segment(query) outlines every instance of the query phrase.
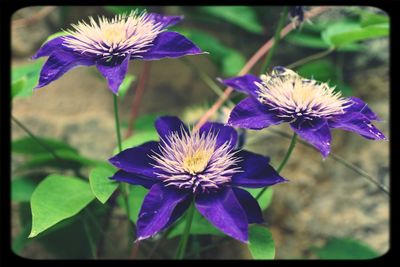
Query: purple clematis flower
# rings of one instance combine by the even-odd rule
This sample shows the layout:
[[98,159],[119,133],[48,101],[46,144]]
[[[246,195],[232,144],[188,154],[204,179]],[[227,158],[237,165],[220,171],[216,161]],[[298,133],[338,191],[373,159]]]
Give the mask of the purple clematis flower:
[[128,15],[118,15],[111,19],[100,17],[97,22],[90,16],[90,24],[82,22],[71,26],[75,29],[66,31],[67,35],[55,38],[44,44],[32,58],[36,59],[44,56],[49,56],[41,71],[39,82],[36,88],[42,87],[61,77],[65,73],[76,66],[90,66],[95,65],[102,75],[107,79],[108,85],[112,92],[116,94],[127,72],[129,60],[139,59],[144,60],[156,60],[164,58],[175,58],[187,55],[194,55],[203,53],[196,45],[179,33],[166,31],[166,28],[181,21],[184,16],[164,16],[154,13],[140,13],[133,11]]
[[330,128],[338,128],[357,133],[368,139],[381,140],[386,140],[385,136],[370,122],[374,120],[380,120],[376,114],[360,99],[353,97],[348,98],[342,97],[340,92],[336,92],[327,84],[303,78],[291,70],[281,67],[275,67],[270,75],[261,75],[260,78],[253,75],[246,75],[220,81],[227,85],[250,95],[235,106],[230,115],[227,125],[258,130],[282,123],[287,122],[298,135],[319,150],[325,159],[329,153],[331,138]]
[[150,189],[143,202],[137,222],[137,239],[141,240],[152,236],[164,229],[180,218],[193,200],[199,212],[216,227],[228,235],[243,242],[248,242],[248,223],[263,223],[261,210],[256,200],[246,191],[240,187],[259,188],[264,187],[287,181],[279,175],[269,164],[269,158],[248,151],[235,149],[237,134],[233,128],[219,123],[206,123],[198,131],[191,133],[179,118],[170,116],[159,117],[155,124],[157,130],[160,136],[160,142],[151,141],[136,147],[125,150],[108,160],[119,169],[111,179],[137,185],[141,185]]

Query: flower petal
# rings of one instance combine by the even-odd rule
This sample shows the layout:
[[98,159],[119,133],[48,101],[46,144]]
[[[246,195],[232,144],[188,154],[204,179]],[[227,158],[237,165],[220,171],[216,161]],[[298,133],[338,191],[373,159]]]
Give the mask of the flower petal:
[[[137,240],[142,240],[151,237],[173,222],[171,219],[176,220],[183,212],[182,206],[178,209],[178,205],[186,200],[191,195],[187,191],[177,190],[173,188],[167,188],[159,183],[153,185],[148,193],[145,197],[139,213],[137,224]],[[175,208],[178,212],[173,215]]]
[[147,177],[151,179],[157,179],[157,175],[154,173],[155,169],[151,164],[153,164],[156,162],[147,155],[153,154],[152,151],[157,152],[159,151],[158,146],[158,142],[154,141],[150,141],[141,145],[137,147],[127,149],[119,153],[113,157],[109,159],[109,162],[118,168],[129,173]]
[[110,179],[115,180],[122,182],[126,182],[130,184],[136,185],[140,185],[144,187],[149,189],[152,185],[160,181],[156,179],[143,176],[126,172],[122,170],[118,170]]
[[353,112],[349,112],[351,113],[346,113],[340,116],[338,116],[328,121],[329,127],[334,128],[338,128],[356,133],[368,139],[375,140],[387,140],[383,133],[373,125],[367,117],[361,113]]
[[231,126],[226,126],[221,123],[211,122],[206,122],[199,130],[200,135],[204,132],[209,133],[207,132],[211,131],[218,134],[217,139],[216,146],[219,147],[228,141],[230,144],[230,148],[234,148],[237,142],[238,135],[234,128],[230,127]]
[[226,187],[217,192],[206,194],[200,194],[196,196],[195,203],[196,207],[201,214],[216,227],[223,232],[228,235],[243,242],[248,242],[248,223],[246,214],[231,188]]
[[156,23],[160,23],[163,24],[163,28],[166,28],[174,25],[180,22],[184,17],[185,16],[164,16],[160,14],[154,13],[149,13],[148,16],[148,18],[156,22]]
[[130,55],[126,56],[121,62],[121,60],[108,62],[100,62],[96,63],[96,67],[100,72],[106,79],[109,87],[114,94],[118,94],[118,90],[124,79],[128,70]]
[[262,83],[261,79],[256,76],[249,74],[246,75],[232,78],[223,80],[220,80],[220,82],[235,89],[239,91],[244,92],[253,96],[256,98],[258,97],[258,94],[256,93],[259,89],[255,82]]
[[232,188],[239,202],[246,214],[248,221],[249,225],[251,223],[260,223],[264,222],[261,209],[256,199],[248,192],[242,189],[238,188]]
[[381,120],[377,115],[377,114],[372,111],[365,102],[358,98],[354,97],[350,97],[350,99],[353,104],[349,107],[344,110],[347,112],[356,112],[361,113],[365,116],[370,120],[374,120],[381,121]]
[[298,135],[320,151],[324,158],[326,158],[330,152],[330,148],[331,136],[330,130],[326,120],[322,119],[315,119],[312,121],[297,120],[289,125]]
[[266,186],[270,186],[275,184],[287,181],[287,180],[279,175],[269,164],[269,158],[264,156],[247,151],[241,150],[235,155],[243,160],[238,163],[238,167],[240,167],[243,172],[236,173],[232,178],[231,182],[232,186],[239,186],[253,188],[261,188]]
[[180,34],[175,32],[162,32],[157,36],[149,50],[140,55],[142,60],[156,60],[164,58],[175,58],[187,55],[194,55],[203,53],[200,48],[199,48],[187,38]]
[[178,132],[180,136],[181,130],[184,130],[189,133],[188,129],[185,125],[178,117],[174,116],[160,116],[155,122],[155,127],[161,139],[162,138],[165,142],[165,137],[166,137],[172,133],[170,132]]
[[62,44],[64,40],[62,39],[66,36],[60,36],[62,37],[57,37],[47,42],[43,45],[40,48],[35,55],[32,56],[32,59],[36,59],[40,57],[47,56],[58,50],[62,49]]
[[40,74],[39,83],[35,88],[36,89],[45,86],[61,77],[65,73],[73,68],[81,65],[88,66],[95,64],[93,61],[83,57],[75,53],[62,50],[58,50],[56,53],[52,53],[43,66]]
[[279,124],[285,121],[285,119],[277,117],[273,111],[268,111],[268,108],[264,105],[260,103],[252,97],[248,97],[243,100],[236,105],[232,111],[229,118],[227,125],[232,126],[243,128],[259,130],[270,126]]

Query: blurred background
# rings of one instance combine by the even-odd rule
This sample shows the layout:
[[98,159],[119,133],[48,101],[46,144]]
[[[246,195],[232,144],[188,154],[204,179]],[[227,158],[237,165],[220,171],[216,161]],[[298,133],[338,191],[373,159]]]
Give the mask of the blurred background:
[[[83,159],[103,160],[110,157],[116,147],[112,96],[105,82],[94,67],[82,67],[74,69],[50,85],[33,92],[44,58],[34,61],[30,59],[49,36],[91,16],[104,15],[108,17],[137,8],[121,6],[73,7],[34,6],[18,10],[12,18],[12,115],[37,136],[59,140],[76,149],[82,159],[67,166],[58,166],[50,159],[31,149],[27,133],[12,122],[12,247],[16,254],[32,259],[90,258],[91,253],[80,223],[75,221],[57,225],[44,234],[32,239],[26,239],[30,231],[31,217],[29,200],[34,187],[47,175],[53,172],[72,174],[74,168],[87,175],[88,167]],[[264,216],[275,241],[277,259],[356,258],[365,255],[383,255],[389,248],[389,196],[365,178],[358,167],[387,187],[389,187],[389,142],[368,140],[349,132],[333,130],[332,153],[338,157],[330,156],[324,161],[317,151],[299,143],[282,173],[291,182],[275,186],[271,196],[271,202]],[[216,79],[235,76],[248,60],[274,33],[282,10],[282,6],[211,6],[147,6],[138,8],[167,15],[185,15],[185,20],[170,29],[180,32],[210,54],[149,62],[130,61],[129,75],[124,83],[120,99],[120,115],[123,137],[129,131],[133,131],[131,142],[138,144],[143,136],[154,135],[152,124],[156,117],[163,114],[178,115],[188,123],[194,123],[213,103],[224,88]],[[346,96],[354,95],[364,100],[383,120],[375,124],[389,139],[389,39],[387,33],[370,33],[375,25],[388,25],[389,19],[383,11],[372,7],[336,6],[306,22],[279,42],[270,66],[295,64],[294,69],[304,76],[331,83]],[[245,131],[246,149],[271,157],[271,165],[278,166],[289,144],[291,132],[287,124],[260,131]],[[127,221],[122,210],[114,209],[103,236],[100,258],[126,258]],[[226,259],[246,259],[251,258],[245,245],[231,239],[203,252],[195,257]],[[357,37],[334,49],[330,37],[339,32],[345,32]],[[227,104],[213,119],[225,122],[230,110]],[[195,236],[201,244],[218,241],[220,237]],[[137,258],[147,258],[146,243],[137,254]],[[231,101],[236,102],[243,98],[243,94],[233,93]],[[151,258],[164,258],[168,256],[155,251]],[[250,72],[257,75],[263,59]],[[132,110],[133,101],[140,103],[137,110]],[[340,160],[356,166],[348,169]],[[359,36],[351,32],[355,29],[363,31]],[[177,244],[174,238],[163,244]],[[313,60],[299,61],[320,54]],[[137,86],[142,79],[144,86]]]

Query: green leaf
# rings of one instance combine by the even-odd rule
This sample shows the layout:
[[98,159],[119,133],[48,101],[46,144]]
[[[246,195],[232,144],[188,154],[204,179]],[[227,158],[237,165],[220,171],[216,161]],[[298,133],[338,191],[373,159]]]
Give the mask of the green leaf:
[[29,202],[32,194],[35,189],[36,185],[36,184],[33,180],[28,177],[17,177],[12,179],[11,184],[11,200],[17,202]]
[[75,215],[92,201],[95,198],[88,183],[78,178],[70,176],[65,176],[57,174],[53,174],[46,177],[36,188],[32,195],[31,200],[32,222],[32,228],[29,237],[34,237],[40,233],[56,224],[64,219],[69,218]]
[[30,225],[24,225],[21,230],[19,234],[13,239],[12,244],[12,251],[17,255],[22,252],[22,251],[29,241],[28,237],[30,230]]
[[15,67],[12,68],[12,94],[11,92],[12,97],[24,97],[31,96],[33,92],[33,88],[37,85],[42,64],[44,60],[37,60],[36,62]]
[[237,74],[242,68],[245,64],[246,60],[243,55],[233,50],[232,50],[223,58],[222,63],[222,70],[224,75],[227,76],[233,76]]
[[[130,186],[130,191],[128,199],[130,210],[130,220],[136,224],[138,217],[139,212],[145,196],[147,193],[149,191],[145,188],[141,186]],[[117,203],[118,203],[120,207],[126,210],[126,207],[124,197],[120,194],[117,199]]]
[[303,77],[311,79],[312,78],[319,81],[326,82],[330,80],[336,80],[336,70],[335,66],[331,61],[324,59],[320,60],[317,60],[303,65],[296,70],[297,73]]
[[147,114],[139,116],[135,121],[134,125],[134,129],[138,131],[154,131],[154,124],[157,118],[161,116],[161,114],[157,114],[155,113],[153,114]]
[[126,75],[122,83],[119,88],[118,95],[119,98],[122,99],[124,98],[128,90],[129,88],[130,90],[133,81],[135,81],[136,77],[133,75],[127,74],[129,75]]
[[378,24],[388,24],[389,22],[389,17],[386,15],[382,15],[374,13],[368,12],[362,12],[361,15],[360,23],[362,27],[365,27]]
[[116,169],[111,165],[108,167],[102,166],[98,166],[92,169],[89,175],[89,180],[91,189],[93,193],[100,202],[104,204],[118,187],[118,183],[116,181],[108,179],[115,173]]
[[349,32],[360,29],[360,26],[358,22],[350,21],[339,21],[341,22],[333,23],[326,28],[322,33],[321,31],[321,37],[323,41],[327,44],[331,46],[335,46],[335,44],[331,41],[332,37],[338,34]]
[[362,242],[347,238],[332,238],[322,247],[319,248],[313,247],[310,249],[321,259],[337,259],[341,260],[346,259],[372,259],[380,256],[380,254]]
[[26,77],[22,77],[21,79],[17,81],[12,83],[11,92],[11,97],[13,98],[21,93],[24,88],[25,88],[26,80],[27,80]]
[[388,36],[389,32],[389,28],[388,24],[376,24],[378,25],[374,25],[363,28],[357,29],[347,32],[339,33],[331,37],[330,41],[337,47],[340,47],[346,44],[359,41],[381,37],[385,37]]
[[68,168],[74,168],[82,166],[89,166],[97,164],[103,162],[87,158],[69,150],[58,150],[53,152],[55,152],[58,158],[55,158],[52,154],[46,153],[48,154],[41,154],[35,155],[28,161],[20,165],[15,169],[22,170],[34,168],[51,167],[63,169]]
[[[272,201],[273,193],[273,188],[271,187],[269,187],[263,194],[259,200],[258,200],[261,210],[266,210]],[[258,189],[246,189],[247,191],[251,193],[254,198],[255,198],[262,189],[262,188]]]
[[229,47],[222,43],[216,38],[214,36],[202,31],[198,30],[189,29],[183,28],[175,28],[176,31],[184,35],[199,46],[202,50],[210,53],[210,59],[220,67],[222,71],[225,76],[231,76],[237,74],[244,65],[245,63],[245,59],[243,55],[238,51]]
[[285,38],[286,41],[292,44],[310,48],[325,49],[327,49],[331,46],[324,41],[323,41],[320,36],[308,34],[306,34],[296,31],[286,37]]
[[248,245],[250,252],[254,259],[275,259],[275,246],[273,238],[271,233],[268,228],[257,225],[253,225],[249,227],[249,245]]
[[[193,235],[205,235],[207,234],[221,236],[225,236],[225,234],[216,228],[210,223],[196,210],[195,211],[195,212],[190,230],[190,234]],[[182,219],[176,223],[176,224],[169,234],[167,238],[172,238],[183,234],[185,228],[186,222],[186,220]]]
[[206,13],[215,17],[222,19],[247,31],[253,33],[259,34],[263,33],[263,29],[262,25],[258,22],[256,14],[253,8],[248,6],[204,6],[199,8]]
[[361,27],[359,23],[347,21],[342,21],[331,25],[324,31],[321,34],[322,39],[328,44],[334,47],[341,47],[348,44],[373,38],[384,37],[389,34],[389,25],[386,23],[381,24],[377,24],[365,27]]
[[68,144],[62,141],[54,139],[41,137],[36,137],[41,144],[40,145],[37,141],[30,137],[23,137],[23,138],[12,141],[11,148],[13,153],[17,153],[31,155],[43,154],[50,153],[43,146],[43,145],[53,151],[58,150],[63,150],[78,153],[76,149],[72,147]]
[[110,12],[116,14],[123,13],[128,14],[133,10],[138,9],[139,12],[141,12],[145,10],[145,8],[144,7],[136,6],[104,6],[105,9]]
[[[154,129],[150,131],[135,131],[133,135],[126,139],[122,142],[122,150],[123,150],[137,146],[149,141],[158,141],[158,134]],[[119,153],[119,151],[118,147],[113,150],[114,155]]]

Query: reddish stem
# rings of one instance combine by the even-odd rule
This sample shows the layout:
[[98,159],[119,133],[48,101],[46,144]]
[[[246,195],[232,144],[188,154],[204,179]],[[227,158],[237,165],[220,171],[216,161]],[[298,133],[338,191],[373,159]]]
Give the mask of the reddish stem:
[[133,101],[131,111],[131,115],[128,124],[128,130],[127,130],[125,138],[126,138],[133,134],[134,128],[134,123],[138,115],[138,112],[140,104],[144,91],[149,76],[151,63],[148,61],[144,61],[143,69],[139,78],[139,82],[136,89],[135,94]]
[[[227,87],[224,92],[213,105],[200,119],[198,123],[194,126],[193,131],[198,130],[222,105],[228,98],[233,91],[233,88]],[[274,43],[274,38],[272,38],[263,45],[248,61],[238,74],[238,76],[244,75],[244,74],[248,73],[253,66],[270,50]],[[306,19],[313,17],[329,9],[330,8],[325,6],[323,7],[317,7],[312,9],[304,15]],[[292,31],[294,27],[293,23],[290,23],[283,28],[279,37],[282,38]]]

